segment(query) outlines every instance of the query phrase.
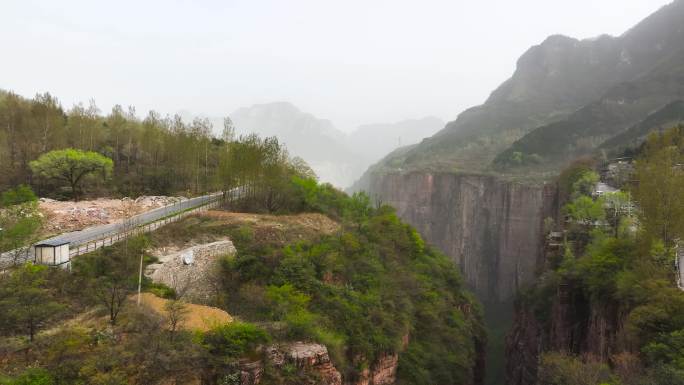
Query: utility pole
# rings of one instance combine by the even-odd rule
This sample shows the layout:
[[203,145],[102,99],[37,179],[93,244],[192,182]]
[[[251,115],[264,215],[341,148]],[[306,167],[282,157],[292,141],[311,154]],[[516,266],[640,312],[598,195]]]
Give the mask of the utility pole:
[[141,302],[141,291],[142,277],[143,261],[143,257],[144,253],[142,252],[141,251],[140,258],[139,278],[138,286],[137,305],[138,306],[140,306]]

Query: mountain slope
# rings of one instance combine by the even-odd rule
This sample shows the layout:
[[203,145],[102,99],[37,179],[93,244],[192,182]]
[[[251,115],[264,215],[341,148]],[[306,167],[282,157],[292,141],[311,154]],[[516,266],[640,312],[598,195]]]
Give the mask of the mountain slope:
[[619,156],[625,151],[630,151],[638,147],[651,132],[663,130],[684,122],[684,100],[678,100],[669,104],[663,108],[650,115],[644,120],[618,135],[601,144],[600,149],[610,152],[613,156]]
[[[514,75],[494,91],[483,105],[469,109],[435,135],[400,155],[394,154],[391,165],[383,161],[384,170],[501,171],[503,165],[506,172],[515,171],[521,160],[542,163],[541,169],[557,169],[558,164],[576,155],[590,152],[607,139],[625,130],[660,108],[681,97],[684,80],[682,76],[684,63],[684,0],[678,0],[661,9],[619,37],[602,36],[594,39],[579,40],[559,35],[551,36],[539,45],[531,48],[520,58]],[[496,158],[496,168],[491,167]]]
[[506,164],[516,153],[529,154],[537,154],[545,163],[558,164],[579,156],[589,154],[600,144],[611,137],[620,133],[643,119],[651,113],[666,106],[675,100],[684,99],[684,48],[667,56],[649,71],[632,81],[624,82],[613,87],[599,99],[582,108],[564,120],[538,128],[519,140],[497,157],[497,163]]

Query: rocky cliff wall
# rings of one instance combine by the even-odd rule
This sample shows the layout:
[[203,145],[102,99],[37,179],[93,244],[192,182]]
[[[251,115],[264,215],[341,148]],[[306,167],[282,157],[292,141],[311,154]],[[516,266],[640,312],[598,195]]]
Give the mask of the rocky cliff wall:
[[371,177],[369,191],[373,197],[395,207],[399,216],[418,229],[425,239],[451,257],[460,267],[468,283],[483,301],[503,301],[513,297],[520,286],[533,280],[541,257],[543,236],[543,219],[551,214],[554,195],[553,189],[504,181],[492,176],[439,173],[412,173],[408,174],[390,174]]
[[506,385],[537,385],[538,368],[541,355],[546,352],[563,352],[591,359],[596,362],[608,363],[619,354],[630,350],[622,337],[625,319],[616,303],[602,304],[591,304],[580,290],[562,282],[556,288],[556,292],[549,297],[549,316],[540,318],[534,311],[534,305],[520,301],[516,306],[513,325],[506,339]]
[[[399,354],[388,354],[381,357],[369,368],[363,370],[358,379],[351,381],[346,381],[331,360],[326,346],[314,343],[296,342],[279,346],[273,345],[266,348],[266,356],[268,364],[280,370],[285,363],[290,363],[297,369],[315,373],[318,380],[315,384],[322,385],[395,385]],[[242,360],[240,364],[240,385],[260,385],[264,371],[264,362],[260,360]]]

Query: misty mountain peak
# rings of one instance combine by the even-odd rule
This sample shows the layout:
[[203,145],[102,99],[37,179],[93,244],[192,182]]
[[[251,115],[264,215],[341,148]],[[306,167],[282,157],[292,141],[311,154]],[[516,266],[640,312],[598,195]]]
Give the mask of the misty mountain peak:
[[563,35],[552,35],[527,50],[519,59],[513,75],[492,92],[484,104],[466,110],[436,135],[405,151],[388,156],[378,169],[447,169],[477,170],[488,169],[494,160],[496,165],[507,162],[513,155],[527,154],[534,159],[561,161],[574,154],[583,154],[591,150],[611,136],[637,123],[647,115],[684,96],[684,0],[677,0],[663,7],[620,36],[601,35],[594,38],[581,40]]
[[336,139],[341,139],[344,135],[341,131],[337,130],[329,120],[317,118],[311,114],[303,112],[291,103],[287,102],[271,102],[273,103],[258,104],[245,108],[241,108],[229,115],[235,124],[239,133],[246,133],[257,132],[263,135],[272,136],[285,136],[292,135],[296,133],[305,133],[308,135],[324,135]]
[[279,102],[275,102],[260,104],[256,104],[248,108],[244,108],[237,111],[236,112],[244,110],[248,114],[251,116],[258,116],[262,114],[270,114],[279,115],[285,117],[298,115],[302,114],[301,110],[300,110],[290,102],[280,101]]

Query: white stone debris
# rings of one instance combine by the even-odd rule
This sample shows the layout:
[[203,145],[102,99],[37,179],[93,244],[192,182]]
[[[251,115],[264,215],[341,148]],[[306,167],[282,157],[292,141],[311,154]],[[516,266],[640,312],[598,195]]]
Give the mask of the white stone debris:
[[217,264],[219,257],[228,255],[232,256],[237,252],[231,240],[222,240],[215,242],[193,246],[182,250],[162,249],[153,254],[159,258],[159,262],[147,266],[145,275],[157,283],[161,283],[174,289],[178,295],[189,301],[202,304],[207,303],[211,298],[214,287]]

